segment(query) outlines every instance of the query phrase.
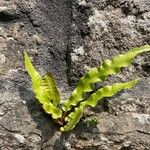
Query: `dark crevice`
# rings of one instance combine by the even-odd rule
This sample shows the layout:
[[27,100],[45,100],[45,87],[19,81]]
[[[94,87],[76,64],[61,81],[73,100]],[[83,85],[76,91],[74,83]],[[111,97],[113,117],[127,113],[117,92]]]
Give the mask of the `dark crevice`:
[[0,127],[4,129],[8,132],[11,133],[15,133],[22,134],[22,132],[13,130],[11,130],[6,127],[5,127],[1,124],[0,123]]
[[150,63],[146,62],[148,63],[146,63],[142,65],[142,69],[147,73],[150,74]]
[[71,68],[71,59],[72,45],[71,39],[72,37],[72,33],[73,29],[72,26],[71,26],[74,21],[73,16],[73,9],[74,1],[70,1],[69,3],[70,7],[70,12],[71,10],[70,15],[70,30],[68,31],[68,35],[67,40],[68,38],[67,42],[69,43],[67,43],[66,58],[65,58],[67,66],[67,73],[66,71],[67,75],[67,81],[69,86],[73,85],[72,84],[71,77],[70,76],[71,72],[70,74]]
[[70,76],[71,64],[71,51],[70,46],[67,46],[66,60],[67,68],[67,79],[68,85],[70,85],[71,87],[72,83]]
[[[70,29],[71,30],[70,32],[68,46],[68,51],[66,56],[67,68],[68,66],[67,72],[68,84],[71,86],[75,86],[78,82],[80,78],[81,77],[83,76],[83,72],[76,70],[76,72],[72,69],[74,68],[73,63],[71,59],[71,55],[72,51],[78,47],[86,45],[84,44],[84,40],[86,37],[90,37],[91,32],[90,28],[87,23],[90,16],[93,15],[93,10],[90,5],[79,5],[79,3],[75,0],[71,2],[72,11],[71,22],[72,23]],[[82,63],[81,66],[82,68]]]
[[0,22],[6,23],[14,21],[18,19],[19,17],[20,16],[10,15],[3,12],[1,12],[0,15]]
[[93,15],[93,10],[92,12],[91,6],[86,5],[88,6],[78,6],[77,4],[76,10],[77,8],[78,12],[76,20],[80,22],[76,22],[78,23],[78,28],[80,29],[80,33],[83,40],[86,36],[90,36],[90,34],[91,32],[89,27],[87,23],[89,18],[89,16]]
[[131,149],[130,145],[129,147],[123,147],[119,150],[131,150]]
[[149,135],[150,135],[150,133],[148,132],[143,131],[139,130],[136,130],[137,132],[142,134]]

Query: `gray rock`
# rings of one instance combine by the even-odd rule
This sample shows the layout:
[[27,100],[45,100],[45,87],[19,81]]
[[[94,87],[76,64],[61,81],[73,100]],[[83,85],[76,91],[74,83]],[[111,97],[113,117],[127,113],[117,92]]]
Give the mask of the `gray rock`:
[[[67,0],[55,0],[51,1],[31,0],[27,1],[23,0],[0,0],[0,149],[3,150],[55,150],[66,149],[74,150],[78,149],[97,150],[120,150],[127,149],[146,150],[150,149],[150,94],[150,57],[149,53],[143,54],[137,57],[131,67],[124,69],[122,74],[117,75],[117,77],[110,77],[104,84],[121,81],[126,81],[139,75],[142,79],[134,89],[121,92],[112,98],[102,100],[96,108],[88,108],[85,114],[86,120],[84,117],[72,132],[65,134],[59,133],[59,126],[55,124],[51,117],[44,112],[41,106],[36,100],[32,91],[30,78],[24,68],[22,50],[25,49],[30,56],[34,64],[39,71],[44,74],[48,71],[52,72],[57,81],[57,84],[62,94],[62,99],[65,100],[69,95],[81,76],[92,67],[99,65],[103,60],[119,53],[122,53],[134,47],[146,44],[150,44],[150,4],[149,0],[100,0],[75,0],[71,1]],[[88,115],[98,116],[99,120],[98,124],[88,128],[86,122]],[[98,84],[97,86],[103,86]]]
[[[122,53],[134,47],[150,43],[149,39],[150,35],[149,12],[150,10],[149,5],[149,1],[144,0],[142,1],[135,0],[137,1],[110,1],[106,0],[100,1],[95,0],[91,2],[87,0],[86,5],[79,5],[80,3],[75,5],[76,7],[74,13],[74,17],[79,34],[79,38],[82,42],[77,41],[72,50],[71,57],[70,77],[72,82],[74,83],[78,82],[79,78],[90,68],[99,65],[105,59],[111,58],[118,53]],[[130,69],[130,72],[127,68],[127,73],[123,73],[125,77],[121,76],[119,79],[121,80],[128,79],[136,74],[147,76],[149,75],[147,71],[143,69],[143,66],[147,66],[147,62],[149,62],[150,56],[145,54],[143,57],[139,57],[140,61],[138,61],[138,57],[135,61],[134,65],[135,67]],[[131,6],[131,11],[126,11],[129,13],[124,12],[123,7],[129,7]],[[81,47],[84,52],[83,56],[76,51],[76,49],[80,49]],[[136,7],[137,14],[132,13]],[[74,38],[77,37],[75,33]]]

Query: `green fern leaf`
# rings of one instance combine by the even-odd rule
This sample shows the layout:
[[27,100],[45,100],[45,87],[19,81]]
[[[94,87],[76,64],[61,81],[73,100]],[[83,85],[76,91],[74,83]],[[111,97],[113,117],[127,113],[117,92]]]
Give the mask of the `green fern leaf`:
[[133,87],[139,80],[140,79],[137,79],[129,82],[123,83],[116,83],[112,85],[108,85],[98,90],[93,94],[85,101],[81,102],[79,107],[75,108],[75,110],[69,114],[66,118],[66,120],[67,124],[63,127],[62,126],[60,130],[63,132],[67,132],[73,129],[78,122],[79,122],[83,115],[83,111],[85,107],[90,106],[94,107],[96,106],[98,101],[103,98],[106,97],[111,97],[118,92],[124,89],[129,89]]
[[108,75],[117,74],[120,70],[120,68],[129,66],[135,57],[139,54],[143,52],[150,51],[150,46],[148,45],[146,45],[141,47],[135,48],[124,54],[119,54],[121,55],[116,56],[111,60],[105,60],[102,64],[101,66],[93,68],[86,74],[81,78],[76,88],[72,93],[71,97],[66,100],[62,107],[63,110],[67,112],[68,111],[73,107],[71,106],[76,106],[79,102],[83,100],[86,92],[89,92],[93,90],[94,88],[94,83],[101,82],[105,80],[105,79]]
[[87,99],[85,104],[84,107],[86,106],[90,106],[95,107],[100,99],[104,98],[105,97],[111,97],[117,93],[118,92],[124,89],[129,89],[133,87],[139,80],[140,79],[136,79],[129,82],[121,83],[116,83],[112,85],[108,85],[102,88],[101,88],[94,93],[90,95],[91,96]]
[[60,102],[60,95],[58,90],[56,86],[55,80],[52,75],[51,73],[47,73],[43,78],[43,86],[45,86],[50,100],[52,101],[55,106],[57,106]]
[[60,96],[58,90],[57,91],[56,85],[54,79],[50,73],[47,74],[43,77],[39,76],[41,75],[36,71],[31,62],[26,52],[24,50],[25,67],[28,72],[30,76],[32,81],[33,87],[36,97],[43,106],[44,110],[49,114],[51,114],[54,119],[60,118],[62,116],[62,112],[57,106],[60,101]]

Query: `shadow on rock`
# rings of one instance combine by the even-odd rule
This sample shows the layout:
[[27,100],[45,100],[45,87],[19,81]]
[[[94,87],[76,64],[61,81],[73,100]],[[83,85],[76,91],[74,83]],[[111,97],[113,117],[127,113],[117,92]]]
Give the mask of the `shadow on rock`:
[[46,114],[42,108],[41,104],[35,99],[35,96],[33,92],[29,90],[24,86],[20,86],[22,87],[19,87],[19,92],[21,99],[25,101],[32,118],[37,124],[37,129],[41,130],[42,136],[42,142],[46,142],[47,140],[52,138],[53,137],[55,133],[58,129],[57,125],[52,121],[54,120],[52,120],[50,115]]
[[[53,150],[69,150],[73,148],[76,149],[78,149],[77,145],[80,146],[79,141],[90,141],[92,139],[96,139],[100,134],[99,130],[95,124],[95,126],[87,127],[87,123],[83,121],[79,122],[73,130],[67,133],[62,133],[60,137],[55,142],[53,146]],[[82,148],[82,145],[81,146]]]
[[95,135],[100,134],[99,130],[96,125],[96,124],[89,127],[87,127],[87,122],[81,122],[81,123],[77,125],[74,131],[74,133],[77,139],[82,139],[89,140],[93,138],[94,138]]
[[55,141],[53,146],[53,150],[66,150],[65,144],[67,136],[69,135],[65,133],[62,133],[59,138]]

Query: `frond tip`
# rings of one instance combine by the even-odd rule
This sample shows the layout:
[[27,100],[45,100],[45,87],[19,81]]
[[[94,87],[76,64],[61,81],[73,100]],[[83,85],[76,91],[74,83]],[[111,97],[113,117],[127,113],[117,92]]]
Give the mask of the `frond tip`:
[[90,96],[86,101],[86,104],[84,105],[88,106],[95,107],[100,99],[104,98],[105,97],[111,97],[117,93],[118,92],[125,89],[129,89],[133,87],[133,86],[140,81],[140,79],[136,79],[129,82],[121,83],[116,83],[112,85],[108,85],[98,90],[94,93],[91,95]]

